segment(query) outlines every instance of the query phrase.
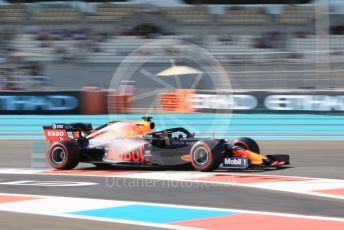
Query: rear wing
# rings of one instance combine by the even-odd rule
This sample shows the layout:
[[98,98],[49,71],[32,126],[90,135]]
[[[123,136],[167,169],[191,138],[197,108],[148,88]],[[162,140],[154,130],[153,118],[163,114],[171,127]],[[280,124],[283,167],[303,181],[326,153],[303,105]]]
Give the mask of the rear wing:
[[57,141],[69,140],[76,139],[80,138],[82,136],[82,132],[86,133],[92,130],[92,125],[89,123],[72,123],[68,124],[55,124],[42,126],[45,134],[46,140],[47,140],[52,144]]

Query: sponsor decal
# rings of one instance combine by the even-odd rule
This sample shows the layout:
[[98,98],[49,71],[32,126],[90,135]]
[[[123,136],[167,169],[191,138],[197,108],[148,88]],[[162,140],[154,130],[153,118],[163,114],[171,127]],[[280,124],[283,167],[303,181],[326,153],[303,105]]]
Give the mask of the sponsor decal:
[[298,110],[319,111],[344,111],[344,96],[340,96],[318,95],[270,95],[266,97],[264,102],[267,109],[272,110]]
[[181,160],[189,162],[191,161],[191,157],[190,154],[186,154],[181,156]]
[[52,137],[63,137],[65,134],[65,132],[63,131],[47,131],[47,136]]
[[77,91],[57,91],[53,92],[47,91],[35,91],[29,92],[25,91],[19,91],[15,92],[0,92],[0,114],[79,114],[81,109],[80,96],[81,92]]
[[151,161],[152,155],[150,150],[145,150],[144,153],[144,161],[149,162]]
[[60,95],[35,96],[8,96],[0,95],[0,109],[3,110],[45,110],[49,111],[60,110],[72,110],[76,108],[79,104],[78,100],[74,96]]
[[344,111],[344,95],[341,95],[341,92],[315,92],[312,94],[308,94],[304,92],[294,94],[292,93],[282,94],[266,91],[253,91],[245,93],[216,92],[212,91],[199,91],[195,94],[189,93],[185,99],[190,107],[199,111],[226,110],[266,111],[264,112],[273,111],[306,111],[323,112]]
[[151,151],[149,150],[145,150],[144,152],[144,156],[152,156]]
[[64,129],[64,125],[62,124],[53,124],[52,127],[54,129]]
[[257,107],[257,98],[251,95],[235,95],[227,94],[229,95],[222,94],[224,95],[212,94],[189,94],[187,99],[194,109],[227,109],[244,110],[248,110],[253,109]]
[[192,145],[196,142],[194,141],[185,141],[175,140],[177,141],[172,141],[171,144],[174,145]]
[[142,146],[138,148],[139,149],[128,151],[124,151],[113,149],[115,148],[110,148],[107,154],[107,160],[114,161],[127,161],[140,162],[144,162],[145,160],[144,151],[144,147]]
[[248,159],[246,158],[236,157],[233,157],[229,158],[224,158],[223,163],[223,167],[237,167],[244,168],[248,167],[249,163],[248,165]]

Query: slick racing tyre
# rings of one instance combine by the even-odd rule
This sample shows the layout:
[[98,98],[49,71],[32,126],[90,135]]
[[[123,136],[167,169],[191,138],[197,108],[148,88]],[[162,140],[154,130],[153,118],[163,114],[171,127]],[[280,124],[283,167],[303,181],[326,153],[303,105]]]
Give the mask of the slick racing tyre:
[[67,170],[75,168],[79,163],[80,157],[80,153],[79,148],[75,142],[69,141],[60,141],[53,144],[48,151],[47,157],[49,163],[53,168],[63,170]]
[[219,145],[215,146],[211,146],[216,144],[212,142],[208,143],[203,141],[198,141],[200,142],[195,143],[191,150],[190,155],[191,153],[191,163],[193,167],[194,168],[199,171],[210,171],[214,170],[218,168],[221,162],[222,158],[221,153],[219,150]]
[[260,153],[260,149],[258,144],[257,143],[257,142],[250,138],[246,137],[243,137],[238,139],[233,142],[233,145],[238,146],[245,149],[259,154]]

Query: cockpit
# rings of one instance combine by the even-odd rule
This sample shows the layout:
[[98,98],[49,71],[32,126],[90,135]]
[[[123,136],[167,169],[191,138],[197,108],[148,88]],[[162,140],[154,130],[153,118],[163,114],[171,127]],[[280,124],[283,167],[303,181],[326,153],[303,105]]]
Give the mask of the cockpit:
[[184,128],[180,127],[177,128],[167,129],[159,131],[149,133],[143,136],[146,138],[158,139],[161,138],[167,139],[165,138],[172,139],[180,139],[193,138],[194,136],[194,135]]

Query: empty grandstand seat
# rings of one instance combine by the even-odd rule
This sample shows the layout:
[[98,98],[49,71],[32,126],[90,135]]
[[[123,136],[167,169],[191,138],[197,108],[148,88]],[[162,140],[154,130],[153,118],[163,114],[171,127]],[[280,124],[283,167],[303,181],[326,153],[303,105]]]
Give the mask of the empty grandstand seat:
[[11,46],[14,47],[16,51],[21,52],[29,52],[40,54],[36,56],[28,57],[25,59],[32,61],[56,61],[61,58],[56,54],[56,48],[63,47],[67,53],[71,54],[75,54],[80,53],[78,45],[78,41],[74,40],[49,41],[50,45],[47,47],[42,47],[41,44],[42,41],[36,40],[36,35],[30,34],[17,34],[11,42]]
[[170,18],[180,22],[188,24],[188,23],[192,24],[203,23],[210,23],[212,19],[211,15],[210,15],[207,7],[200,6],[197,6],[193,7],[164,7],[159,10]]
[[53,23],[58,22],[56,23],[63,22],[75,22],[80,20],[82,15],[80,11],[78,9],[70,8],[41,8],[43,9],[39,9],[35,10],[31,16],[31,20],[34,22],[45,23],[43,22],[49,23]]
[[97,7],[96,11],[92,14],[87,16],[86,19],[91,22],[112,22],[119,21],[127,17],[131,16],[138,10],[142,8],[142,6],[138,4],[125,4],[105,3],[101,3],[103,4],[98,4]]
[[255,7],[235,8],[227,7],[224,13],[220,16],[219,21],[219,22],[227,24],[236,24],[240,25],[245,24],[264,24],[269,22],[270,20],[270,16],[266,13],[264,8],[260,7]]
[[288,5],[283,8],[282,14],[279,15],[276,19],[277,22],[283,24],[305,24],[310,22],[315,19],[315,11],[314,7],[310,6],[309,6]]
[[9,4],[7,5],[0,5],[0,22],[5,23],[11,23],[13,22],[18,23],[22,23],[25,19],[26,15],[26,11],[24,5],[20,4]]

